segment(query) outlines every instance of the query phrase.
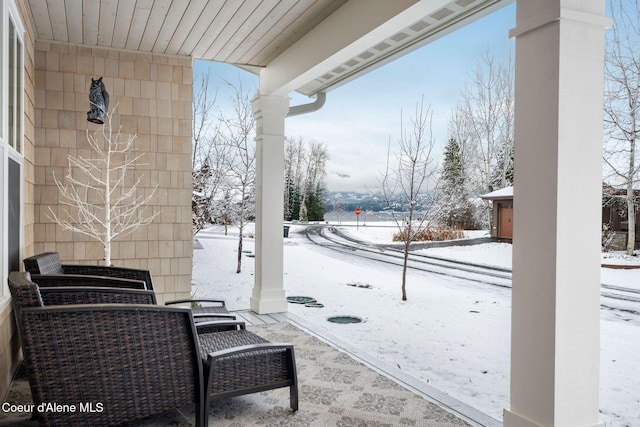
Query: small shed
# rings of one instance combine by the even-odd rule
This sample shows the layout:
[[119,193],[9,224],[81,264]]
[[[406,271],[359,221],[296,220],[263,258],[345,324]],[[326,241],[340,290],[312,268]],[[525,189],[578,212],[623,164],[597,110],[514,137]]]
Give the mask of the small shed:
[[489,193],[481,196],[482,199],[492,201],[493,205],[492,214],[491,227],[490,232],[491,236],[501,239],[507,239],[511,240],[513,237],[513,186],[509,186]]
[[[618,187],[603,183],[603,194],[602,213],[603,233],[607,233],[607,248],[611,250],[625,250],[627,245],[627,240],[629,228],[627,203],[626,198],[627,188]],[[636,219],[635,228],[635,248],[640,247],[640,208],[637,208],[635,214]],[[634,187],[634,198],[637,200],[640,196],[640,189]]]

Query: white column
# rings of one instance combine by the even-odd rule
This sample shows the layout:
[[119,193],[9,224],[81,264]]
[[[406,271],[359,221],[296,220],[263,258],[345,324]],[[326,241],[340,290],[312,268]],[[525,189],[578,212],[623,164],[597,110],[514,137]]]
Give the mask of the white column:
[[286,115],[289,109],[289,101],[287,97],[279,96],[258,96],[252,103],[253,113],[256,120],[256,192],[255,281],[250,304],[253,311],[262,314],[288,311],[283,284],[283,228],[284,206],[284,124]]
[[602,426],[599,416],[600,308],[600,253],[603,116],[603,85],[604,31],[607,24],[604,0],[519,0],[517,4],[517,25],[511,35],[516,38],[515,162],[511,377],[511,401],[503,416],[505,427],[560,426]]

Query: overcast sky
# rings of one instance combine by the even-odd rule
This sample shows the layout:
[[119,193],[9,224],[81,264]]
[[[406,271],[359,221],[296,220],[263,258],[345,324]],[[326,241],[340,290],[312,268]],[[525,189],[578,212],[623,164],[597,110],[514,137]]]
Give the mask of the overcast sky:
[[[286,119],[286,136],[326,143],[330,158],[327,165],[326,185],[329,191],[376,192],[386,161],[389,139],[392,151],[396,146],[400,133],[400,114],[413,115],[422,95],[433,112],[433,133],[436,143],[435,156],[440,159],[448,137],[447,129],[450,113],[459,100],[464,86],[469,83],[473,69],[477,66],[484,52],[488,50],[497,60],[513,55],[514,43],[508,36],[508,31],[515,26],[515,4],[511,4],[461,29],[327,93],[327,99],[323,108],[316,112]],[[217,102],[222,109],[228,101],[224,80],[235,82],[241,81],[245,90],[258,86],[257,77],[227,64],[197,61],[194,70],[194,82],[198,75],[209,70],[213,79],[210,85],[218,88]],[[308,98],[292,97],[292,104],[311,102]]]

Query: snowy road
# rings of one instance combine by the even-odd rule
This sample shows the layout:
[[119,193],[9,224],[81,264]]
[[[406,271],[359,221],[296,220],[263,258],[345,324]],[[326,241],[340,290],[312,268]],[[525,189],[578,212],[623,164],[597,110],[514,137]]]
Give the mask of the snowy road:
[[[451,259],[443,257],[430,255],[414,251],[409,254],[408,268],[415,270],[438,274],[458,279],[468,280],[479,283],[495,286],[511,288],[511,269]],[[321,247],[339,252],[345,255],[367,259],[395,265],[402,265],[403,260],[402,249],[398,246],[386,244],[377,244],[356,239],[333,226],[311,225],[306,227],[304,233],[309,241]],[[612,309],[620,309],[640,315],[640,290],[626,287],[602,284],[602,296],[605,298],[602,303],[603,308]]]
[[[468,262],[459,261],[416,253],[411,253],[408,262],[408,267],[415,270],[444,275],[450,277],[503,287],[510,287],[511,277],[511,272],[507,269]],[[310,226],[304,231],[307,239],[319,246],[349,255],[396,265],[403,265],[403,256],[401,250],[392,248],[388,245],[379,245],[355,240],[346,236],[334,227]]]

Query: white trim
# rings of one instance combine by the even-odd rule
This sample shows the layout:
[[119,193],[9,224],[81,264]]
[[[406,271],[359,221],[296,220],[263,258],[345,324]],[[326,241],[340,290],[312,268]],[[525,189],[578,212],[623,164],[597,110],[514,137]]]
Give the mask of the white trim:
[[[21,48],[18,66],[19,70],[19,87],[20,91],[16,95],[20,102],[21,112],[18,133],[15,143],[19,147],[19,151],[14,147],[8,146],[21,156],[23,156],[24,148],[24,97],[25,87],[24,70],[25,58],[24,27],[21,21],[19,13],[15,16],[11,11],[7,16],[7,30],[9,23],[13,24],[16,32],[16,36],[20,43]],[[7,71],[5,91],[9,94],[9,87],[11,76],[10,74],[11,70],[7,68],[10,62],[8,56],[10,50],[8,44],[12,41],[7,38],[7,54],[5,58]],[[12,135],[7,134],[10,132],[8,120],[7,121],[5,142],[11,139]],[[9,114],[9,105],[7,96],[6,110],[6,114]],[[14,48],[14,54],[18,55],[18,50]]]
[[509,38],[515,38],[543,26],[561,19],[571,20],[586,24],[597,26],[603,28],[610,28],[612,25],[612,19],[594,14],[563,7],[554,8],[544,9],[541,13],[528,16],[523,23],[518,23],[517,27],[509,30]]
[[24,41],[23,35],[25,31],[25,27],[22,21],[21,14],[16,5],[15,0],[7,0],[7,9],[10,15],[14,17],[17,17],[17,21],[14,19],[17,28],[22,40]]

